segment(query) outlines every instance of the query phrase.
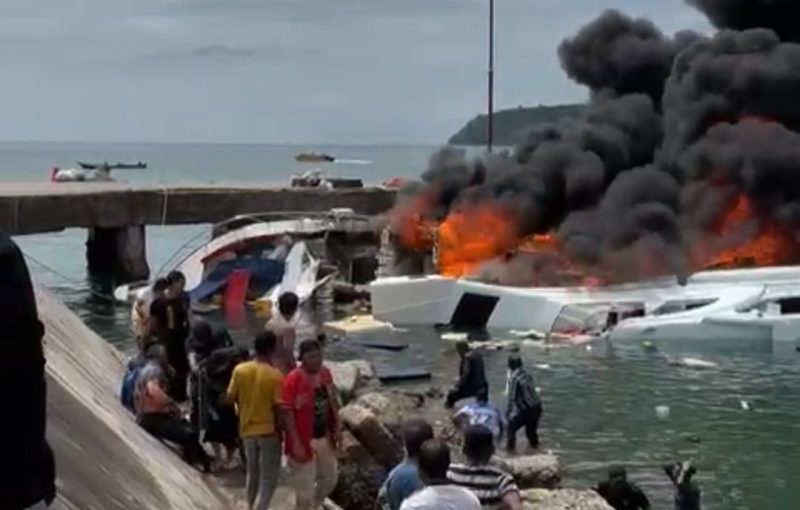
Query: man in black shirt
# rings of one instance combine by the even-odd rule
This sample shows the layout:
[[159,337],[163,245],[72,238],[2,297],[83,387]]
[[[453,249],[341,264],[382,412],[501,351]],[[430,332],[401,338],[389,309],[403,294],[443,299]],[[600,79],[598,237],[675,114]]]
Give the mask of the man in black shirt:
[[3,474],[0,478],[0,508],[7,510],[20,510],[35,506],[49,505],[56,496],[54,455],[45,438],[46,422],[46,396],[45,363],[42,341],[44,329],[39,319],[33,290],[25,261],[19,248],[7,235],[0,233],[0,326],[3,332],[0,342],[0,399],[6,412],[1,429],[5,442],[0,459]]
[[517,431],[524,427],[529,444],[533,448],[537,448],[539,444],[538,427],[542,412],[542,404],[536,388],[533,376],[524,369],[521,357],[514,355],[508,358],[508,367],[510,372],[508,384],[507,418],[508,422],[507,441],[506,447],[509,452],[513,452],[516,447],[516,439]]
[[484,362],[480,353],[469,348],[469,343],[465,340],[461,340],[455,346],[460,357],[459,378],[453,388],[448,392],[445,404],[447,408],[451,408],[460,400],[467,398],[476,396],[480,390],[488,390],[488,384],[485,377]]
[[665,473],[669,476],[675,487],[675,495],[674,500],[675,506],[675,510],[700,510],[701,494],[700,488],[692,479],[697,470],[688,462],[684,462],[666,466],[664,467]]
[[185,401],[187,397],[187,379],[190,367],[186,347],[186,342],[190,329],[189,315],[190,311],[190,300],[188,294],[184,291],[185,281],[184,275],[178,271],[173,271],[167,277],[168,289],[166,295],[155,299],[150,307],[151,334],[155,334],[157,342],[163,345],[166,351],[168,363],[174,371],[174,376],[170,381],[168,394],[179,403]]
[[621,467],[615,467],[610,470],[608,479],[600,483],[595,490],[599,495],[605,499],[608,504],[616,510],[650,510],[650,504],[647,498],[641,489],[635,484],[627,480],[626,470]]

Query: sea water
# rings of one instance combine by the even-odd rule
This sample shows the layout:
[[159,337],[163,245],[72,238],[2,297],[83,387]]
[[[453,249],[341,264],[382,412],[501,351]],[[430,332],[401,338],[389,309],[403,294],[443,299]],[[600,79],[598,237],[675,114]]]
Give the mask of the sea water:
[[[671,508],[671,487],[660,466],[676,460],[692,459],[699,470],[697,479],[703,490],[704,509],[728,510],[795,510],[800,502],[800,359],[793,345],[747,344],[733,345],[715,341],[693,344],[675,341],[659,343],[654,350],[637,343],[616,344],[596,343],[590,351],[582,347],[550,348],[527,344],[522,351],[526,364],[533,369],[543,400],[542,447],[561,456],[567,486],[587,487],[602,479],[611,465],[623,465],[652,498],[655,509]],[[367,182],[379,182],[395,176],[416,177],[434,147],[327,147],[188,145],[0,144],[0,168],[11,169],[0,174],[2,180],[42,180],[52,165],[70,166],[76,160],[123,162],[148,161],[149,169],[115,172],[120,179],[141,183],[252,182],[287,182],[290,175],[319,166],[337,175],[362,177]],[[130,349],[129,308],[112,304],[103,290],[93,292],[85,274],[85,230],[74,229],[58,233],[17,238],[28,255],[34,277],[53,288],[93,329],[122,349]],[[359,357],[370,359],[379,370],[408,367],[425,367],[435,375],[431,383],[409,386],[413,389],[434,385],[445,390],[458,371],[451,342],[442,341],[434,328],[417,328],[403,332],[382,332],[410,345],[409,349],[395,354],[368,350],[345,340],[330,346],[330,356],[340,359]],[[148,227],[148,256],[154,273],[186,240],[209,233],[209,226]],[[501,351],[485,353],[493,400],[502,402],[507,354]],[[294,154],[309,150],[328,152],[360,163],[347,165],[308,165],[294,163]],[[669,366],[666,357],[694,357],[718,364],[716,368],[696,369]],[[327,308],[310,311],[305,330],[310,335],[314,324],[336,315],[336,311]],[[253,318],[247,330],[235,331],[234,336],[244,342],[260,323]],[[669,409],[668,415],[659,417],[655,409],[661,406]],[[513,338],[503,331],[492,333],[497,338]]]

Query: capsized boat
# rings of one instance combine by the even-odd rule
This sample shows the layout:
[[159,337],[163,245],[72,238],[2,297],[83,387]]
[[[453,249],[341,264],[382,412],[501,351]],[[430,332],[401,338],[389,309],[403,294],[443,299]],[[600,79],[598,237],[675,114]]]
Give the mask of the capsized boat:
[[96,169],[103,167],[110,170],[117,169],[122,169],[126,170],[133,169],[147,169],[147,163],[141,161],[134,163],[122,163],[118,162],[113,164],[107,162],[97,163],[77,162],[78,165],[83,169],[91,170]]
[[457,328],[479,329],[532,330],[545,334],[573,337],[590,336],[622,340],[728,340],[793,341],[800,338],[800,267],[784,267],[709,271],[694,274],[683,285],[673,277],[602,287],[565,287],[529,288],[509,287],[435,276],[380,278],[370,285],[373,316],[397,325],[422,325],[447,324]]
[[52,167],[49,179],[53,182],[109,182],[113,180],[108,170],[101,168],[94,169],[74,168],[68,168]]

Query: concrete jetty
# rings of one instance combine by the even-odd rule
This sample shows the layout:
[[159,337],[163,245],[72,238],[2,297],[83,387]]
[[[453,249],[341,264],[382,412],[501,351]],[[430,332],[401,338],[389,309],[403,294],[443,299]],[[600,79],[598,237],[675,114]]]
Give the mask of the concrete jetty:
[[270,212],[309,211],[325,211],[334,208],[351,208],[358,214],[377,215],[390,209],[394,203],[395,191],[381,187],[328,190],[319,188],[283,188],[272,185],[244,185],[140,186],[112,182],[54,183],[0,183],[0,229],[12,235],[52,232],[74,227],[111,229],[131,226],[215,223],[237,215]]
[[0,229],[12,235],[19,235],[59,231],[68,228],[88,228],[86,255],[89,271],[96,274],[113,275],[119,283],[148,279],[149,269],[146,258],[145,226],[215,223],[240,215],[264,213],[299,212],[320,212],[338,208],[348,208],[361,215],[378,215],[390,209],[394,203],[395,191],[384,187],[340,189],[306,188],[284,188],[266,185],[137,186],[113,182],[93,182],[71,183],[32,182],[28,183],[0,183]]

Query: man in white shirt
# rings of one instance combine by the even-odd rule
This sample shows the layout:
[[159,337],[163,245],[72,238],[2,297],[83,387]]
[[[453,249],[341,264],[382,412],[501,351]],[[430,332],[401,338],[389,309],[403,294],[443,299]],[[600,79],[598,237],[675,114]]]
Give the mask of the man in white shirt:
[[418,468],[421,479],[425,487],[408,498],[402,504],[399,510],[481,510],[481,506],[477,497],[467,489],[451,484],[447,479],[447,472],[450,465],[450,452],[448,446],[440,440],[432,439],[422,444],[418,459]]

